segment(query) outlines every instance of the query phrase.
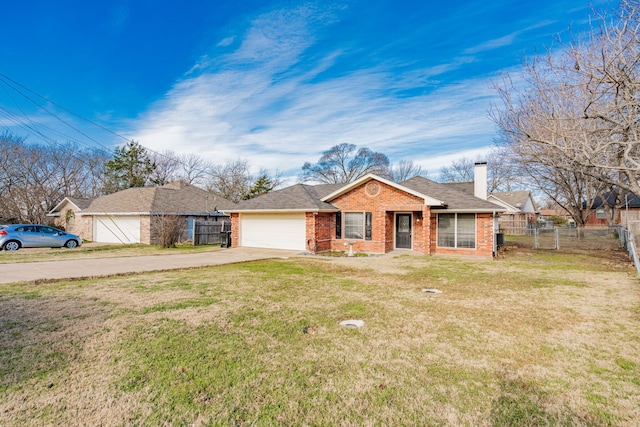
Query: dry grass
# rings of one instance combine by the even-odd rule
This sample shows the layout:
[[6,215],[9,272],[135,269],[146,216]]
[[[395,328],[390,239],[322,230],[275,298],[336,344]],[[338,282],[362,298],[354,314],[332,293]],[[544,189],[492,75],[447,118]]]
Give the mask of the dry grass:
[[33,248],[21,249],[17,251],[0,251],[0,264],[6,263],[52,261],[70,259],[104,258],[142,256],[164,255],[176,253],[187,253],[216,251],[221,249],[219,245],[211,245],[193,246],[187,245],[170,248],[164,248],[158,245],[135,244],[127,245],[121,245],[97,243],[86,243],[78,248],[71,249],[63,248]]
[[[546,425],[634,425],[640,417],[640,303],[637,278],[618,252],[532,252],[513,248],[496,262],[410,255],[358,258],[304,258],[258,262],[181,272],[150,274],[82,282],[61,282],[42,285],[8,285],[0,287],[0,425],[38,425],[341,425],[346,426],[391,425],[541,426]],[[363,329],[341,328],[337,322],[352,318],[365,320]],[[439,288],[442,294],[423,294],[422,288]]]

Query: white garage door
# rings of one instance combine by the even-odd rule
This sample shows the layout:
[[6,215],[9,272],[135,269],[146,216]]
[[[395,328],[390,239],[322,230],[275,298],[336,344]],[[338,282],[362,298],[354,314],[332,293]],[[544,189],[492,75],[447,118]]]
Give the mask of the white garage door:
[[283,249],[306,250],[306,222],[304,213],[296,213],[294,214],[240,214],[240,246]]
[[140,243],[140,216],[95,216],[94,219],[94,241],[98,242],[113,243],[123,243],[127,244],[136,243]]

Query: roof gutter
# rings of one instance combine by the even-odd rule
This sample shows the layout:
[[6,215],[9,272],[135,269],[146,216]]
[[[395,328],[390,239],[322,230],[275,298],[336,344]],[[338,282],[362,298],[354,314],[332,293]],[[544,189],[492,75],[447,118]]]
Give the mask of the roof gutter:
[[163,212],[111,212],[107,211],[93,212],[82,211],[76,212],[76,216],[91,215],[133,216],[146,215],[171,215],[194,216],[225,216],[226,211],[213,212],[195,211],[191,212],[187,211]]
[[500,209],[496,210],[492,209],[448,209],[444,208],[446,209],[441,209],[435,210],[432,212],[439,213],[491,213],[495,215],[500,212],[507,211],[504,209]]
[[336,208],[334,209],[320,209],[314,208],[316,209],[233,209],[225,210],[225,213],[304,213],[308,212],[317,213],[330,213],[337,212],[341,209]]

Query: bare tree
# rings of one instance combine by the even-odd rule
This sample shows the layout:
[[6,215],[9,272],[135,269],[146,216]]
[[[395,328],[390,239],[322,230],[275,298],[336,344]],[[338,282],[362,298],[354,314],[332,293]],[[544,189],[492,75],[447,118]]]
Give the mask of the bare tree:
[[237,159],[238,160],[229,161],[223,165],[218,165],[213,168],[207,184],[206,189],[228,200],[235,202],[239,202],[250,191],[252,180],[248,161]]
[[162,247],[167,248],[174,247],[180,242],[181,238],[185,233],[186,227],[186,222],[183,216],[177,215],[158,215],[153,218],[159,230],[159,243]]
[[429,173],[425,170],[423,170],[421,166],[416,164],[411,160],[401,160],[389,167],[389,174],[392,181],[397,182],[401,182],[417,176],[427,177]]
[[237,159],[212,167],[205,184],[205,189],[226,199],[237,203],[243,200],[261,195],[269,192],[281,186],[283,181],[280,172],[271,173],[266,169],[261,169],[258,174],[254,176],[251,172],[250,164],[247,160]]
[[83,149],[73,144],[60,144],[50,145],[27,144],[24,139],[8,133],[0,134],[0,149],[4,155],[0,157],[0,211],[5,220],[20,222],[38,223],[47,222],[46,214],[61,200],[66,196],[85,197],[95,197],[102,187],[102,179],[99,173],[101,166],[108,159],[107,155],[97,150]]
[[361,148],[356,151],[356,146],[352,144],[342,143],[331,148],[323,153],[318,162],[314,164],[307,162],[303,165],[300,177],[301,182],[313,181],[323,183],[347,183],[352,182],[370,173],[376,174],[385,177],[389,177],[389,161],[386,155],[378,152],[374,152],[367,148]]
[[[519,167],[519,163],[509,150],[503,147],[495,146],[487,155],[482,158],[486,160],[488,169],[488,179],[487,188],[489,193],[514,191],[518,189],[523,189],[532,190],[531,185],[531,181],[527,174],[523,174]],[[477,160],[482,162],[482,159]]]
[[516,83],[507,75],[496,87],[502,99],[502,108],[493,110],[492,117],[499,127],[502,142],[509,145],[527,161],[532,153],[537,152],[536,158],[540,167],[561,169],[564,173],[575,173],[640,195],[640,96],[640,23],[638,18],[640,7],[637,1],[622,0],[613,17],[595,13],[595,24],[591,31],[577,35],[560,50],[536,56],[525,64],[521,77],[524,84]]
[[147,154],[154,167],[153,171],[151,172],[149,180],[155,185],[164,185],[170,182],[180,180],[180,171],[181,165],[175,152],[168,150],[162,153],[152,151]]
[[474,167],[475,161],[472,159],[467,157],[463,157],[457,160],[452,161],[450,165],[441,167],[440,171],[439,180],[441,182],[449,183],[456,182],[465,182],[472,181],[474,177]]
[[[594,202],[602,195],[605,188],[605,183],[581,172],[579,168],[573,167],[572,160],[565,157],[553,157],[543,149],[526,144],[511,146],[520,160],[519,168],[521,174],[528,175],[536,188],[542,191],[556,205],[563,208],[572,216],[577,226],[581,228],[585,226],[589,217],[594,211]],[[551,156],[555,160],[552,162],[548,161]]]
[[514,160],[514,156],[509,150],[499,147],[493,147],[487,155],[479,156],[475,159],[465,157],[452,161],[450,165],[444,166],[440,169],[439,181],[447,183],[458,182],[469,182],[474,180],[475,162],[487,162],[487,189],[489,193],[500,191],[511,191],[517,188],[527,188],[528,184],[527,179],[520,173]]
[[193,153],[187,153],[178,156],[181,165],[180,174],[180,179],[192,185],[204,187],[208,176],[210,175],[214,165],[210,162],[206,160],[201,156]]
[[194,153],[176,154],[174,151],[168,150],[162,153],[154,152],[150,152],[149,157],[155,166],[150,179],[156,185],[163,185],[167,183],[180,180],[189,184],[203,187],[206,186],[206,180],[212,169],[213,165],[202,157]]

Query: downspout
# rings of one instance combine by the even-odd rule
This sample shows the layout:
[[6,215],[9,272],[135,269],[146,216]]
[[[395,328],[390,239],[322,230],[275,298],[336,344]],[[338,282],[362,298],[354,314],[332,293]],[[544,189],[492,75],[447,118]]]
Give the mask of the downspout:
[[497,220],[496,211],[493,211],[493,225],[492,223],[493,229],[493,250],[492,250],[494,260],[497,256],[497,233],[496,226]]

